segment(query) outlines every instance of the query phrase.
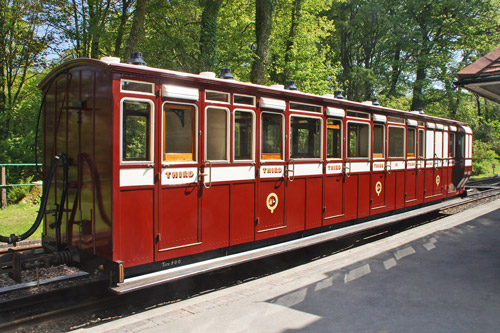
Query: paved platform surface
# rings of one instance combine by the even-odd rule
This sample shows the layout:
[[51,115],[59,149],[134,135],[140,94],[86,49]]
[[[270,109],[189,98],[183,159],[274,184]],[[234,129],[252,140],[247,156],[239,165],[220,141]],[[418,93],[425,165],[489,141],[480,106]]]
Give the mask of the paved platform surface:
[[257,280],[99,325],[78,330],[97,332],[338,332],[500,332],[500,199],[487,204],[390,237]]

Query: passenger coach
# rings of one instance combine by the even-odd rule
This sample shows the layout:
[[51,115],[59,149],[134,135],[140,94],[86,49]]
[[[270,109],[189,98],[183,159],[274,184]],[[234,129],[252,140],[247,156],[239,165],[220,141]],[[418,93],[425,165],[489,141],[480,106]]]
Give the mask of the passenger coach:
[[[421,112],[405,112],[367,103],[358,103],[330,95],[318,96],[276,86],[268,87],[235,81],[228,71],[219,79],[212,73],[190,74],[119,62],[115,57],[100,60],[78,59],[64,63],[49,74],[40,85],[45,95],[43,107],[43,155],[45,170],[53,157],[61,152],[67,155],[69,184],[60,242],[79,251],[82,266],[87,269],[101,268],[110,262],[123,271],[115,282],[126,277],[242,251],[344,226],[355,222],[459,195],[471,173],[472,159],[472,131],[465,123],[426,115]],[[42,241],[47,249],[53,248],[58,236],[54,228],[55,217],[46,214]],[[54,204],[59,202],[62,173],[58,172],[50,190],[50,197]]]

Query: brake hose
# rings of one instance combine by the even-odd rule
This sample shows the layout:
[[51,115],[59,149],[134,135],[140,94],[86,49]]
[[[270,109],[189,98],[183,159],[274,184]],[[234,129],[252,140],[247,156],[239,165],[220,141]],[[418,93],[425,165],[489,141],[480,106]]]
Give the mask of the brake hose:
[[46,178],[43,183],[44,185],[40,205],[40,210],[39,210],[35,221],[29,230],[18,236],[12,233],[9,237],[0,235],[0,242],[12,244],[15,246],[17,242],[24,240],[31,236],[38,228],[44,217],[51,183],[54,175],[61,160],[63,164],[63,188],[59,205],[57,208],[57,215],[55,227],[56,227],[56,240],[58,249],[60,248],[61,242],[61,234],[60,230],[62,218],[68,185],[68,163],[66,155],[63,153],[59,153],[53,158]]

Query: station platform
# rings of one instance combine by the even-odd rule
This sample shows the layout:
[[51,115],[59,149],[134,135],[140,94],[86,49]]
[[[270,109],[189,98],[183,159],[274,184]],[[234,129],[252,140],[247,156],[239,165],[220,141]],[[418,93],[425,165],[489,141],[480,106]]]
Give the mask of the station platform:
[[266,277],[116,320],[77,330],[80,332],[295,332],[484,332],[499,332],[500,321],[500,199],[401,233]]

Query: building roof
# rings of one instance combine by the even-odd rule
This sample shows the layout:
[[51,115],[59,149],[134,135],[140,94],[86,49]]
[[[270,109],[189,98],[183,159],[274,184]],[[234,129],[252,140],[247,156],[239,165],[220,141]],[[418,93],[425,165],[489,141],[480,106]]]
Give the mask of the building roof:
[[457,86],[462,87],[483,97],[494,101],[500,104],[500,47],[496,48],[470,65],[459,71],[457,75],[459,79],[455,84]]

